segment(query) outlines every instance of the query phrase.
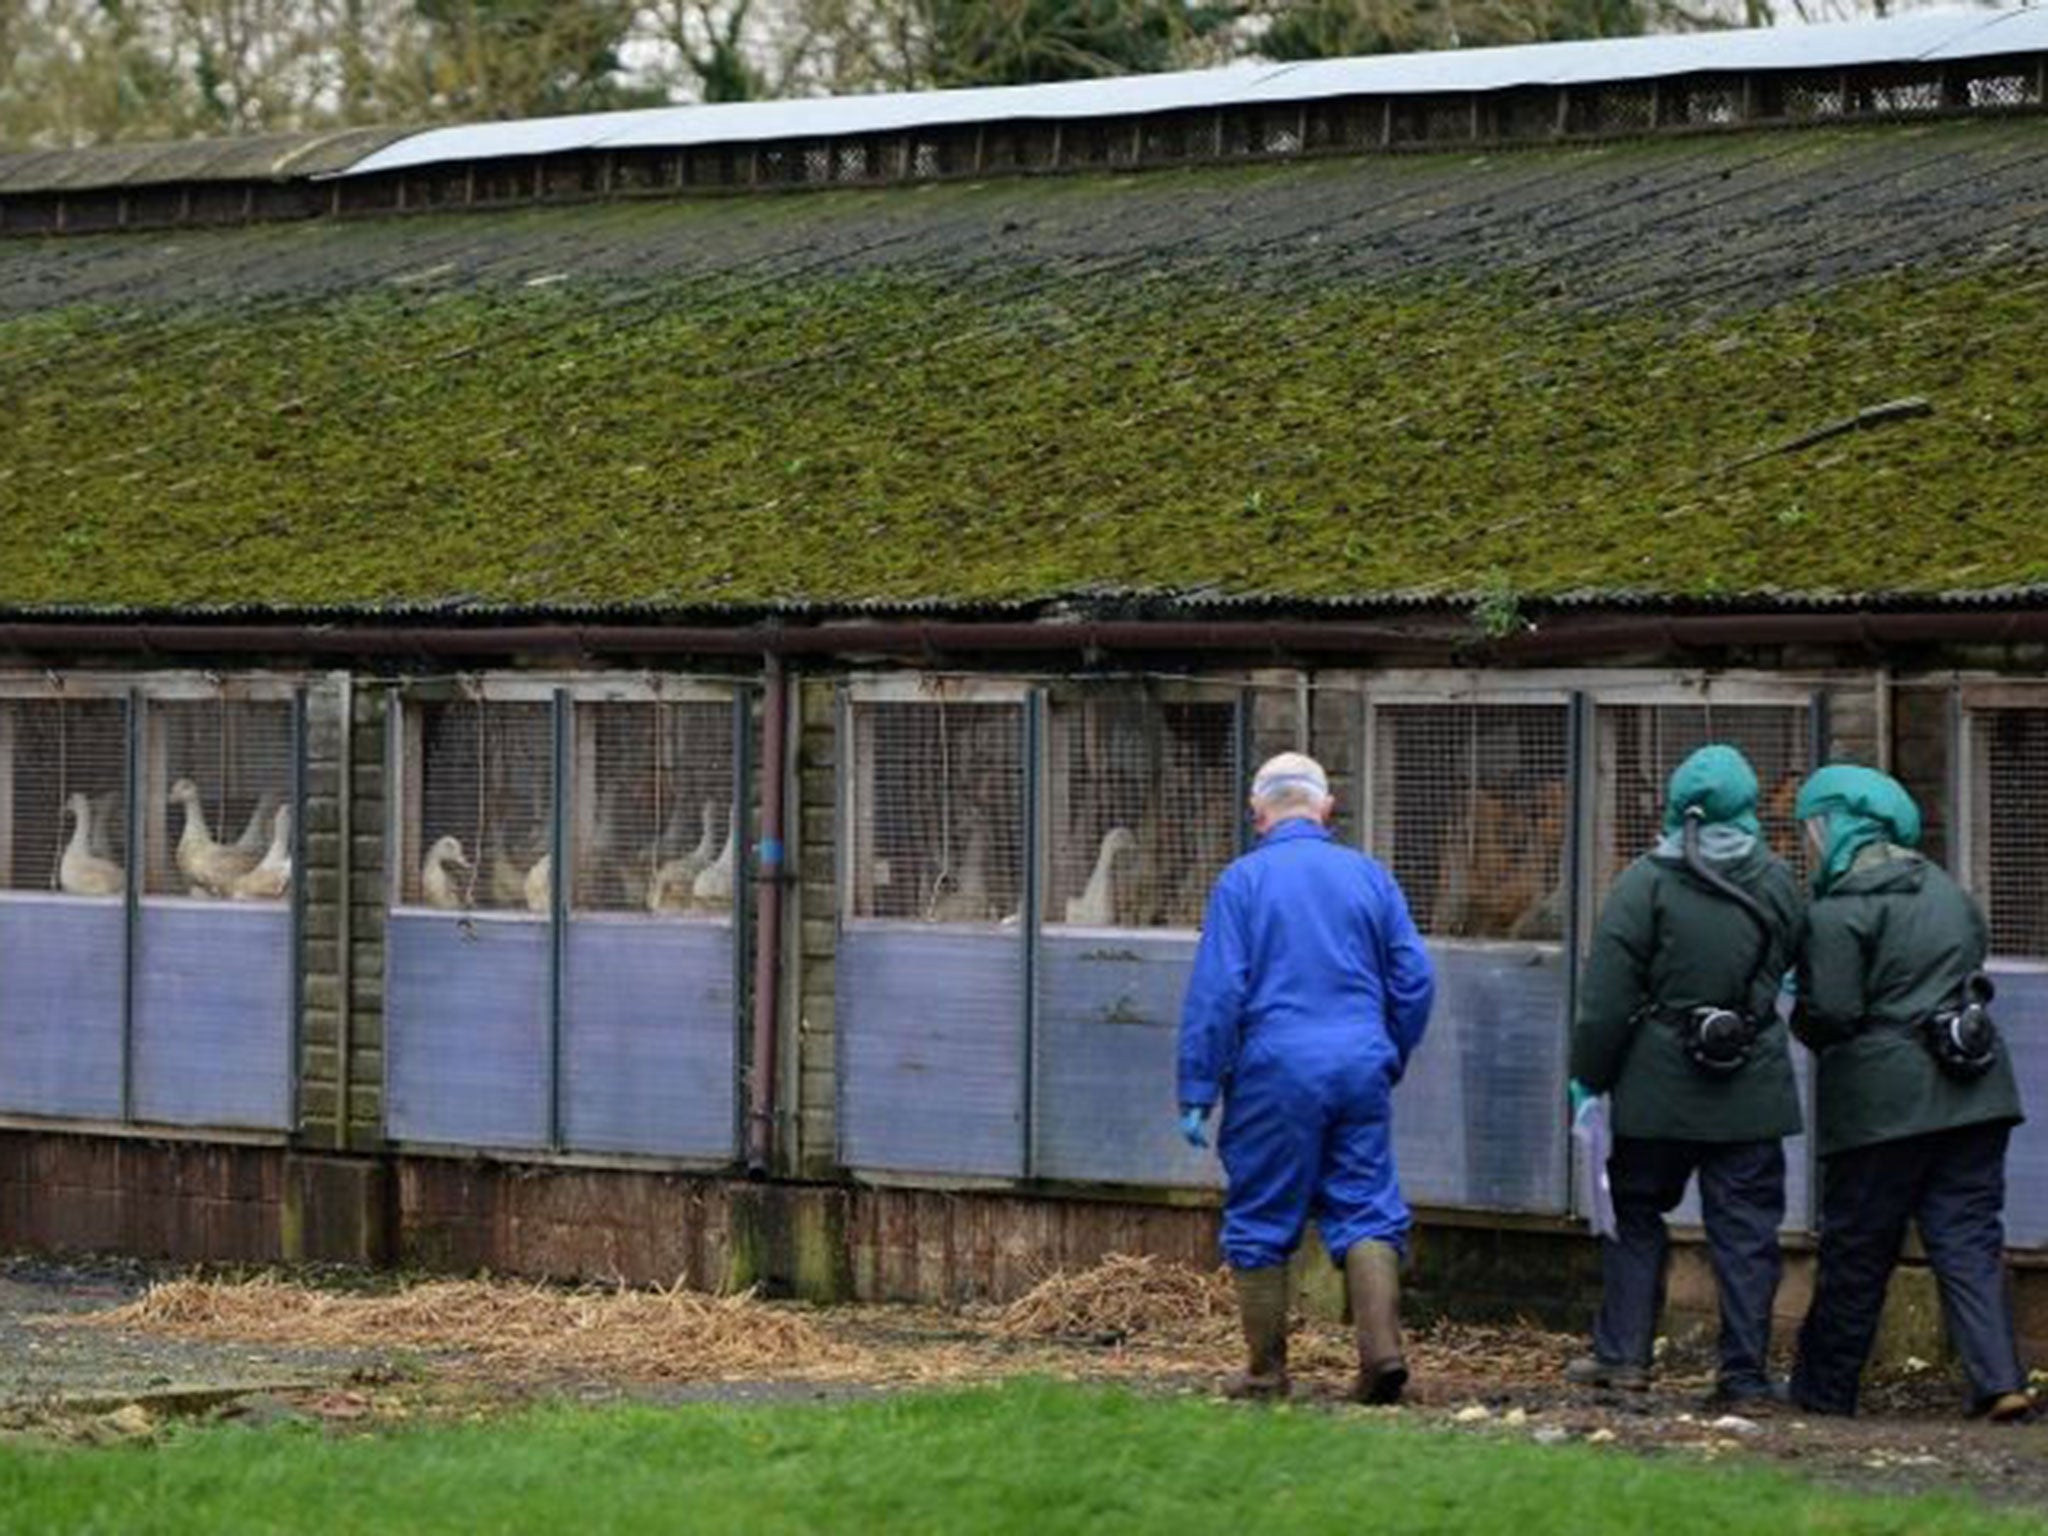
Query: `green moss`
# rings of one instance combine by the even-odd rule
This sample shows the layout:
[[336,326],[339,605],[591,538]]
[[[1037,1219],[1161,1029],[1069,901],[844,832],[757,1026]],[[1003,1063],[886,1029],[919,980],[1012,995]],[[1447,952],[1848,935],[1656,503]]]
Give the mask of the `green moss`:
[[[2027,271],[1888,275],[1720,318],[1572,309],[1509,276],[1402,282],[1323,271],[1310,283],[1164,260],[1142,271],[1049,260],[984,275],[840,263],[792,277],[743,269],[608,284],[366,285],[307,300],[284,294],[242,310],[73,306],[0,321],[0,373],[13,405],[0,419],[0,604],[37,605],[726,602],[1013,598],[1112,586],[1317,596],[1420,592],[1476,598],[1509,623],[1519,602],[1567,593],[1923,592],[2047,581],[2048,285]],[[1918,393],[1933,415],[1739,463],[1873,403]],[[803,223],[802,199],[772,199],[743,216]],[[833,213],[843,221],[901,208],[872,194]]]

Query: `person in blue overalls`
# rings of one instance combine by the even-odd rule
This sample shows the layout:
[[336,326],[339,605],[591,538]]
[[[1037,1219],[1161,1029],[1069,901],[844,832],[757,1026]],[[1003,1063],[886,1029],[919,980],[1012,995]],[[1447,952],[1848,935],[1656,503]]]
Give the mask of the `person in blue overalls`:
[[1217,1141],[1227,1180],[1221,1244],[1236,1285],[1249,1359],[1247,1372],[1228,1389],[1233,1397],[1268,1398],[1287,1394],[1288,1262],[1313,1214],[1330,1257],[1344,1270],[1358,1340],[1359,1372],[1352,1396],[1360,1402],[1396,1403],[1407,1381],[1398,1321],[1399,1269],[1411,1220],[1397,1183],[1391,1136],[1391,1092],[1424,1034],[1435,990],[1432,966],[1398,884],[1376,860],[1333,841],[1327,827],[1333,805],[1325,772],[1313,759],[1289,752],[1269,760],[1256,773],[1249,801],[1259,842],[1224,870],[1211,894],[1182,1016],[1178,1079],[1182,1135],[1197,1148],[1206,1145],[1205,1124],[1220,1096],[1225,1103]]

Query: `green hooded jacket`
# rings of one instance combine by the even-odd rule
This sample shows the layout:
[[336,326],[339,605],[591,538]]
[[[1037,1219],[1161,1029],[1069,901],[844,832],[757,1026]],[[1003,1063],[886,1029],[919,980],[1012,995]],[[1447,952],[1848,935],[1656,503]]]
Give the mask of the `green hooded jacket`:
[[1825,820],[1825,843],[1800,960],[1794,1030],[1817,1055],[1817,1147],[1821,1157],[1852,1148],[1984,1122],[2016,1123],[2024,1117],[2007,1049],[1992,1070],[1974,1082],[1960,1083],[1942,1072],[1920,1041],[1919,1026],[1928,1016],[1959,1001],[1968,978],[1982,966],[1988,945],[1986,923],[1975,902],[1941,869],[1912,850],[1920,835],[1919,811],[1901,785],[1877,771],[1834,764],[1811,775],[1799,794],[1796,811],[1802,821]]
[[[1664,840],[1621,874],[1603,905],[1584,970],[1571,1044],[1571,1074],[1592,1091],[1612,1094],[1612,1126],[1616,1136],[1722,1142],[1768,1140],[1798,1133],[1803,1125],[1786,1030],[1775,1008],[1780,981],[1794,959],[1801,913],[1796,878],[1757,835],[1757,777],[1738,751],[1719,745],[1702,748],[1681,764],[1670,782]],[[1708,1004],[1737,1008],[1767,1021],[1747,1063],[1729,1077],[1710,1076],[1687,1060],[1676,1024],[1641,1013],[1650,1002],[1675,1011]],[[1687,810],[1702,811],[1701,850],[1721,876],[1748,892],[1769,918],[1769,940],[1746,910],[1687,868],[1680,843]]]

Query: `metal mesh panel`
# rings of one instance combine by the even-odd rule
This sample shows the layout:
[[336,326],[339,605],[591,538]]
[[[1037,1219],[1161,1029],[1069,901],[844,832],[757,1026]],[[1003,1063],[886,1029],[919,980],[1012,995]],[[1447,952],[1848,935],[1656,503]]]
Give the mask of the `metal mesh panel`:
[[1839,76],[1820,76],[1791,79],[1784,84],[1779,94],[1779,115],[1794,120],[1822,119],[1842,116],[1847,108],[1844,86]]
[[50,697],[0,700],[0,892],[0,1014],[0,1112],[113,1120],[122,1114],[122,1048],[125,857],[126,705],[121,699]]
[[1922,813],[1921,851],[1933,862],[1950,866],[1951,737],[1951,694],[1947,688],[1900,688],[1893,691],[1891,732],[1893,749],[1892,772],[1914,798]]
[[1938,72],[1912,76],[1873,80],[1855,92],[1852,101],[1852,110],[1859,113],[1891,115],[1905,115],[1938,111],[1946,104],[1944,84]]
[[470,907],[546,913],[550,908],[552,785],[551,709],[547,704],[466,700],[414,704],[406,772],[401,868],[401,902],[451,910]]
[[288,702],[222,698],[198,701],[152,701],[147,705],[142,818],[146,834],[145,894],[281,901],[288,895],[292,871],[292,714]]
[[1563,936],[1568,712],[1562,704],[1389,704],[1374,709],[1372,846],[1402,885],[1421,931],[1435,937],[1553,940]]
[[1741,82],[1736,79],[1704,79],[1667,87],[1664,102],[1666,123],[1706,126],[1732,124],[1743,116],[1744,94]]
[[852,706],[847,761],[850,823],[844,845],[849,925],[837,937],[835,987],[840,1063],[838,1119],[842,1158],[852,1167],[965,1174],[1019,1174],[1024,1161],[1025,1008],[1022,930],[1005,924],[1021,905],[1023,711],[1018,704],[955,703],[935,697],[928,701],[861,702]]
[[580,703],[576,708],[575,794],[569,831],[576,869],[570,899],[575,910],[651,913],[673,916],[724,916],[731,912],[739,843],[733,811],[733,707],[724,701]]
[[875,160],[869,141],[855,140],[840,143],[834,148],[833,179],[842,182],[858,182],[867,180],[875,174]]
[[1021,897],[1022,716],[1019,706],[936,702],[861,703],[853,711],[855,777],[849,857],[849,916],[931,922],[997,923],[1019,913]]
[[1235,743],[1237,712],[1235,701],[1174,701],[1137,694],[1053,702],[1049,714],[1046,921],[1086,927],[1196,927],[1215,877],[1237,851],[1240,800]]
[[1972,865],[1975,888],[1990,922],[1992,951],[2002,956],[2048,958],[2048,709],[2002,708],[1975,712],[1970,719],[1974,765]]
[[1558,125],[1557,95],[1553,89],[1521,88],[1498,93],[1490,101],[1493,135],[1501,139],[1520,140],[1548,139],[1556,133]]
[[1359,812],[1363,803],[1361,749],[1365,703],[1354,688],[1317,688],[1310,697],[1309,752],[1324,766],[1336,804],[1332,822],[1333,833],[1339,841],[1355,847],[1363,840]]
[[0,891],[58,891],[76,896],[115,896],[125,889],[126,837],[126,705],[121,699],[48,698],[0,700]]
[[2039,72],[2013,70],[2006,72],[1976,76],[1964,82],[1964,100],[1971,109],[2014,108],[2040,104],[2042,79]]
[[1649,83],[1605,83],[1589,94],[1594,107],[1592,131],[1609,134],[1643,132],[1655,126],[1658,97],[1655,88]]
[[1798,787],[1811,768],[1811,711],[1802,705],[1606,705],[1599,707],[1599,808],[1595,823],[1597,888],[1603,893],[1624,867],[1654,845],[1661,831],[1669,776],[1695,748],[1720,741],[1740,749],[1755,769],[1761,787],[1759,815],[1767,842],[1796,872],[1804,874],[1805,856],[1793,809]]

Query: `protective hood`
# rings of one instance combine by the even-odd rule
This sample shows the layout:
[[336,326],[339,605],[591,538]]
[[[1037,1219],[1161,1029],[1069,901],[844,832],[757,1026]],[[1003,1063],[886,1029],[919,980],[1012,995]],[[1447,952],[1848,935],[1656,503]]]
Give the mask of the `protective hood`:
[[1698,807],[1703,817],[1703,844],[1719,843],[1726,846],[1739,840],[1730,833],[1756,838],[1761,829],[1755,812],[1760,789],[1756,773],[1741,752],[1726,744],[1710,744],[1697,749],[1680,764],[1670,779],[1663,828],[1668,839],[1681,833],[1689,810]]
[[1877,770],[1856,765],[1828,765],[1811,774],[1799,791],[1794,812],[1802,824],[1818,817],[1825,821],[1825,851],[1812,878],[1816,893],[1825,893],[1848,872],[1859,851],[1873,843],[1886,842],[1909,848],[1918,846],[1922,828],[1920,813],[1911,796],[1897,780]]

